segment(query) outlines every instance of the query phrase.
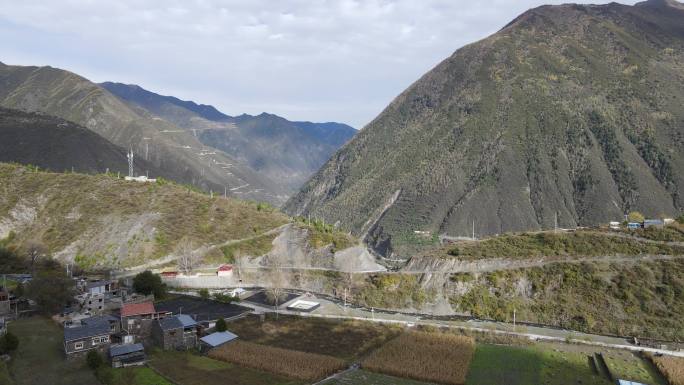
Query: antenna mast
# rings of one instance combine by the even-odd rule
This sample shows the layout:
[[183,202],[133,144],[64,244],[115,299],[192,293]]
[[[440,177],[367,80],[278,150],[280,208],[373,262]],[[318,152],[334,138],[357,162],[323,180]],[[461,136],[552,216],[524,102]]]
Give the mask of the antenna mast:
[[134,169],[133,165],[134,159],[134,154],[131,147],[130,149],[129,147],[129,151],[127,155],[129,172],[128,171],[129,176],[128,174],[129,177],[133,177]]

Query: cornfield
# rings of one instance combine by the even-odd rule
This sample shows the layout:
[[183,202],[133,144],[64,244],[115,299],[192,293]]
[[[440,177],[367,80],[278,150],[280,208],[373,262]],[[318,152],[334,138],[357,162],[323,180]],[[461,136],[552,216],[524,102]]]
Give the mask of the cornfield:
[[646,356],[652,361],[667,380],[670,385],[684,385],[684,358],[667,356],[656,356],[649,354]]
[[236,341],[210,351],[208,355],[212,358],[288,377],[309,381],[319,380],[345,368],[345,361],[340,359],[324,355],[296,351],[241,341]]
[[417,332],[408,332],[391,341],[381,348],[373,353],[363,362],[362,366],[369,370],[399,377],[410,378],[423,381],[434,382],[452,385],[464,385],[475,346],[474,340],[470,337],[449,334]]

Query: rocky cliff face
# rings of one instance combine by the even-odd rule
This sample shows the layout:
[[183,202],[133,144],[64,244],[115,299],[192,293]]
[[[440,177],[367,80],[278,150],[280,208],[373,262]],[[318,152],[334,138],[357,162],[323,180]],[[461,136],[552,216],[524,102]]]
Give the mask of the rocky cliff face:
[[409,257],[415,250],[435,242],[433,237],[416,234],[416,230],[462,237],[475,231],[476,236],[522,230],[551,228],[557,222],[560,227],[597,224],[620,219],[630,210],[639,210],[648,215],[675,214],[684,208],[684,10],[680,3],[669,0],[651,0],[631,7],[613,3],[603,6],[566,5],[541,7],[526,12],[493,36],[458,50],[402,93],[372,122],[338,152],[286,205],[287,213],[320,216],[366,237],[368,243],[384,256]]

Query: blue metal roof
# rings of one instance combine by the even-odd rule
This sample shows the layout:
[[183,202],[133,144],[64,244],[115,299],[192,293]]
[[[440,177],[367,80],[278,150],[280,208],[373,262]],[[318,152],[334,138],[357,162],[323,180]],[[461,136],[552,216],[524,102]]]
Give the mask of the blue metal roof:
[[238,336],[230,332],[227,331],[223,332],[216,332],[201,338],[200,340],[205,343],[212,347],[216,347],[228,342],[229,342],[238,338]]
[[190,316],[185,314],[166,317],[159,320],[160,327],[164,330],[171,330],[175,329],[193,327],[197,324],[195,320]]
[[110,347],[110,357],[114,357],[124,355],[131,353],[140,351],[144,351],[144,346],[140,343],[134,343],[136,344],[116,345]]

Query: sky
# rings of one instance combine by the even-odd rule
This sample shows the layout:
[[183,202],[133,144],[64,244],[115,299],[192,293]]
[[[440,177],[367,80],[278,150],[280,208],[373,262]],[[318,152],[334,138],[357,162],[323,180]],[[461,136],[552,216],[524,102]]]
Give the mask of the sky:
[[274,113],[292,120],[337,121],[361,128],[376,116],[404,89],[459,48],[494,33],[525,10],[544,4],[563,2],[551,0],[395,0],[121,0],[0,0],[0,62],[16,65],[48,65],[69,70],[96,82],[113,81],[139,85],[153,92],[212,105],[228,115]]

